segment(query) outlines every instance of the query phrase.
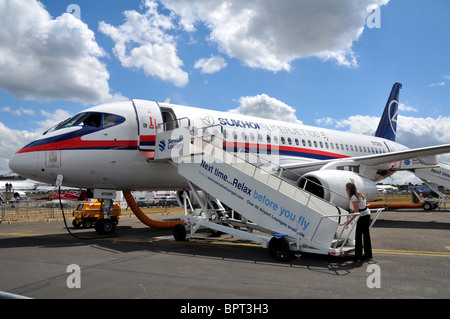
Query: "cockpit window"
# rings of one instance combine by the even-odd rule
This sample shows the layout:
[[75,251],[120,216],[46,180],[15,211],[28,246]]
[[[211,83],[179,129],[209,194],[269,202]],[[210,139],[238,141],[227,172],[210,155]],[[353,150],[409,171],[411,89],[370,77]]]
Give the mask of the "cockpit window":
[[125,118],[121,116],[112,114],[95,112],[84,112],[76,115],[60,123],[53,129],[48,131],[71,127],[78,126],[98,128],[107,128],[123,123],[125,120]]
[[116,115],[112,114],[104,114],[103,121],[103,127],[106,128],[116,125],[123,122],[120,121],[120,117]]
[[95,128],[101,127],[102,123],[102,114],[100,113],[90,113],[82,120],[83,126],[97,127]]

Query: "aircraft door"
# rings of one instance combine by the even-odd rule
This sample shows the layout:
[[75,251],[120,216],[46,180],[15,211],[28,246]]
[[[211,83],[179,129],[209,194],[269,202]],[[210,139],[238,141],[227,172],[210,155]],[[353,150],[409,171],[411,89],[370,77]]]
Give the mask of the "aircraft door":
[[161,111],[157,102],[153,101],[144,100],[136,99],[132,99],[133,105],[135,110],[138,127],[138,149],[145,151],[154,151],[155,149],[156,133],[157,125],[163,122]]

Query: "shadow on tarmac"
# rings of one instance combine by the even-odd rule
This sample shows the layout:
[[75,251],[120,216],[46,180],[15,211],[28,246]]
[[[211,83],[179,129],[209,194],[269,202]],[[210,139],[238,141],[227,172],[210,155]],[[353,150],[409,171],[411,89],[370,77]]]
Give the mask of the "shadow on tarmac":
[[[352,269],[361,267],[365,264],[353,262],[353,256],[339,257],[306,253],[302,253],[301,258],[297,259],[291,251],[289,262],[281,262],[274,259],[267,250],[248,241],[233,237],[229,235],[223,235],[222,237],[208,236],[208,233],[196,233],[191,243],[188,239],[182,242],[174,241],[171,229],[134,228],[130,226],[118,226],[113,236],[105,236],[99,235],[92,229],[78,229],[70,227],[71,232],[82,238],[88,238],[84,240],[78,239],[67,233],[62,233],[43,235],[27,235],[0,239],[0,249],[7,248],[20,248],[24,247],[49,248],[88,247],[122,253],[128,253],[138,251],[146,251],[169,255],[181,255],[186,257],[220,260],[238,263],[248,263],[280,268],[288,267],[305,269],[316,272],[339,276],[349,275]],[[370,261],[371,264],[377,261]]]

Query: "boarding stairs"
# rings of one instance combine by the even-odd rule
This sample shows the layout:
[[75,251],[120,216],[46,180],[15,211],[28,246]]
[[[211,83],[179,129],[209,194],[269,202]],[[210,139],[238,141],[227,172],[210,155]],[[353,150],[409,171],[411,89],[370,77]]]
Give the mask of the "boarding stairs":
[[[157,130],[156,140],[155,161],[169,161],[178,168],[178,173],[186,179],[201,208],[188,213],[189,201],[188,196],[184,196],[185,214],[182,218],[190,228],[191,237],[201,227],[206,227],[215,231],[226,233],[260,243],[263,247],[268,248],[278,259],[285,260],[289,250],[294,251],[297,257],[304,252],[342,256],[354,250],[354,233],[357,217],[348,228],[340,225],[346,221],[350,214],[341,208],[308,192],[282,177],[283,169],[273,162],[274,154],[254,154],[234,146],[226,148],[227,142],[223,138],[222,127],[217,125],[205,128],[198,128],[189,126],[166,131],[163,126]],[[185,240],[186,230],[174,229],[175,238]],[[197,190],[202,190],[206,196],[200,197]],[[241,218],[236,218],[232,213],[238,213]]]
[[434,198],[435,197],[424,197],[419,194],[414,188],[412,191],[418,199],[422,202],[424,210],[441,209],[447,210],[447,204],[450,204],[450,199],[447,194],[444,193],[439,189],[443,187],[436,184],[421,178],[422,182],[429,187],[432,191],[436,193],[438,197]]
[[13,193],[12,191],[1,191],[0,194],[0,201],[2,202],[6,202],[10,201],[11,197],[12,199]]

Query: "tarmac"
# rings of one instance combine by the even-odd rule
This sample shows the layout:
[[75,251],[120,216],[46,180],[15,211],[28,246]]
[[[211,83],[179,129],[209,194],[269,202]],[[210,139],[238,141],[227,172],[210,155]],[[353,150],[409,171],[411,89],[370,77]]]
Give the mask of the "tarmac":
[[[427,212],[422,209],[398,209],[383,212],[371,230],[373,253],[373,260],[360,263],[354,262],[352,256],[344,257],[304,254],[297,260],[293,254],[289,262],[283,263],[275,260],[267,251],[258,244],[225,234],[219,237],[213,237],[207,232],[196,233],[192,239],[181,242],[174,241],[171,230],[152,229],[142,224],[134,217],[122,218],[113,236],[105,237],[97,234],[94,229],[74,229],[68,219],[69,229],[77,238],[68,233],[63,221],[8,223],[0,223],[0,289],[5,299],[13,296],[40,299],[137,299],[220,300],[238,300],[306,299],[429,298],[450,298],[450,211],[435,211]],[[175,219],[178,215],[158,216],[161,219]],[[175,311],[183,311],[177,305]],[[195,311],[201,308],[191,308]]]

